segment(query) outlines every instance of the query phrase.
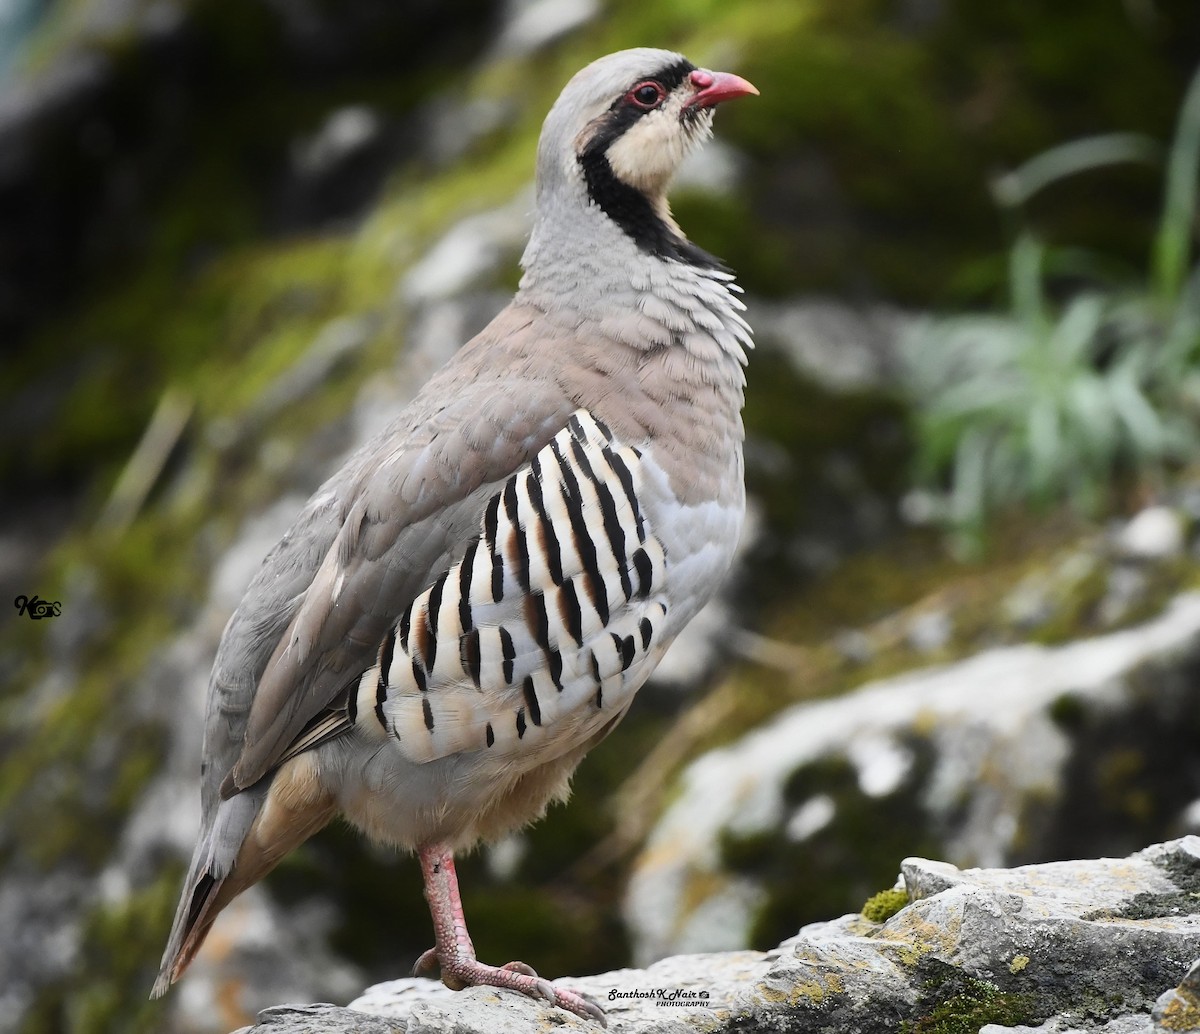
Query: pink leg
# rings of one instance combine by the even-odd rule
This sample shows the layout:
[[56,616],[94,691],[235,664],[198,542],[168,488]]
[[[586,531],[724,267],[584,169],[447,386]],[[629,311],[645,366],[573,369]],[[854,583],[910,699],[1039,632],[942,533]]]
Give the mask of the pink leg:
[[423,954],[414,967],[414,972],[420,973],[432,970],[435,963],[440,967],[442,981],[455,991],[469,986],[484,985],[512,989],[607,1025],[603,1010],[576,992],[556,987],[538,976],[532,968],[520,962],[511,962],[501,968],[478,963],[466,925],[452,852],[440,845],[429,845],[418,850],[424,878],[425,894],[429,903],[435,934],[436,946]]

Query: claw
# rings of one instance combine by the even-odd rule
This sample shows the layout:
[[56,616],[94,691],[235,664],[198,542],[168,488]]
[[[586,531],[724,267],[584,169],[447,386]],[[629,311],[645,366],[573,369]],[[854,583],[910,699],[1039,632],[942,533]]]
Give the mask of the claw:
[[436,977],[440,968],[440,964],[436,948],[432,948],[425,951],[415,962],[412,969],[412,975],[416,977]]
[[558,1006],[586,1019],[591,1019],[597,1022],[603,1027],[607,1028],[607,1017],[602,1008],[579,992],[566,989],[555,988]]
[[531,966],[519,961],[512,961],[500,967],[503,970],[518,973],[538,979],[538,974]]
[[590,1018],[599,1023],[601,1027],[607,1028],[607,1017],[603,1009],[588,998],[578,994],[578,996],[583,1004],[585,1017]]

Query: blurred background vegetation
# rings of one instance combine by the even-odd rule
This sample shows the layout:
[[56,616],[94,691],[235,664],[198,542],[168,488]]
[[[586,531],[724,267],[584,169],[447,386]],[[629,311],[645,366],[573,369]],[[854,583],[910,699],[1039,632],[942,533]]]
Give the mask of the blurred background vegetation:
[[[850,676],[827,644],[949,585],[971,585],[960,633],[933,660],[1011,635],[988,624],[988,579],[1012,583],[1068,543],[1194,483],[1199,398],[1200,291],[1195,246],[1200,113],[1200,7],[1192,0],[1058,0],[1051,4],[957,0],[457,0],[5,0],[0,10],[0,588],[63,601],[62,621],[0,621],[0,920],[0,954],[0,1030],[155,1030],[175,1006],[144,1003],[178,888],[179,844],[145,831],[145,796],[164,770],[195,771],[195,704],[180,705],[182,667],[202,682],[228,604],[210,598],[245,525],[277,504],[293,512],[357,433],[347,415],[408,394],[430,356],[414,348],[428,304],[409,275],[455,225],[498,210],[525,212],[539,123],[567,77],[595,56],[631,45],[666,46],[753,80],[762,97],[721,111],[712,156],[675,195],[676,216],[692,237],[734,267],[766,329],[748,375],[748,475],[761,520],[734,595],[738,628],[795,646],[791,674],[726,658],[691,684],[709,706],[671,740],[688,695],[649,692],[642,714],[582,767],[575,802],[536,828],[511,872],[468,861],[463,885],[481,957],[519,957],[554,974],[625,965],[631,949],[617,910],[624,870],[656,808],[651,791],[696,750],[727,740],[787,704],[931,659],[909,648],[878,651]],[[268,884],[279,902],[334,901],[329,944],[369,979],[398,973],[429,940],[418,874],[336,829],[295,854]],[[812,297],[886,323],[875,375],[836,390],[787,359],[786,307]],[[792,901],[762,924],[764,939],[857,905],[921,845],[865,829],[881,854],[861,879]],[[518,278],[519,231],[457,275],[463,340]],[[1094,585],[1080,584],[1049,641],[1095,630]],[[1189,562],[1163,570],[1157,598],[1196,582]],[[630,759],[659,761],[630,792]]]

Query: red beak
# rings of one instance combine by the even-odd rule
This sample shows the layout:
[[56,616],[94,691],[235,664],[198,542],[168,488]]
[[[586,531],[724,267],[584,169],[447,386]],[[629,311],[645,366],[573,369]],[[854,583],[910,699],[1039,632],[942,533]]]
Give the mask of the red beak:
[[687,103],[686,107],[711,107],[723,101],[739,97],[759,94],[759,90],[746,80],[732,73],[713,72],[703,69],[696,69],[690,73],[690,81],[697,89],[695,96]]

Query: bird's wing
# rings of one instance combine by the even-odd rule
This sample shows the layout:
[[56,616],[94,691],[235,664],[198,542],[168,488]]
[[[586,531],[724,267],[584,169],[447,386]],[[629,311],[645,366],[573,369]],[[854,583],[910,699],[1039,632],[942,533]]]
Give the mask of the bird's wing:
[[376,659],[379,643],[415,598],[451,561],[464,540],[471,536],[493,487],[519,468],[563,427],[575,405],[551,379],[533,383],[497,340],[531,335],[530,320],[508,310],[429,382],[396,424],[362,449],[314,496],[297,522],[267,559],[223,636],[210,688],[204,774],[206,805],[256,783],[279,763],[292,745]]
[[421,764],[464,751],[479,751],[501,761],[530,767],[580,748],[615,723],[667,646],[666,555],[643,504],[656,493],[640,451],[617,440],[607,425],[586,409],[578,409],[546,446],[491,491],[473,536],[450,565],[416,597],[397,625],[386,633],[375,665],[363,674],[349,704],[364,729],[389,740],[407,759]]

